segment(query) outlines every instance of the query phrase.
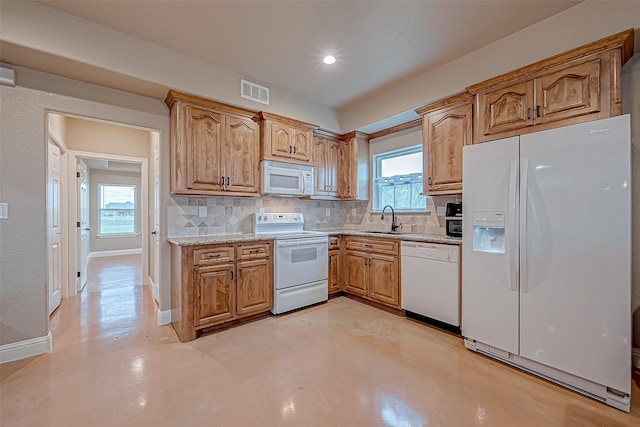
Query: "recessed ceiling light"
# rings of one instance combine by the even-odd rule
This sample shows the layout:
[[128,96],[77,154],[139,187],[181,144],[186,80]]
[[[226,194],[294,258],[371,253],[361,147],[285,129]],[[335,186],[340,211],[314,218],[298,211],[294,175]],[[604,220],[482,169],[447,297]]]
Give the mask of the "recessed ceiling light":
[[323,62],[328,65],[334,64],[337,60],[334,56],[330,55],[328,55],[323,58]]

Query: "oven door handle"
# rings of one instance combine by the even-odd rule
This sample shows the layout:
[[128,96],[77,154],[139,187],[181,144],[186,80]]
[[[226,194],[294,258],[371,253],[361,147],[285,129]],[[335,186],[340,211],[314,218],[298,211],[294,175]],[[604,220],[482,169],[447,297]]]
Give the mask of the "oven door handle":
[[315,245],[319,245],[324,244],[328,246],[328,239],[324,238],[305,238],[289,241],[277,241],[276,246],[279,247],[304,246]]

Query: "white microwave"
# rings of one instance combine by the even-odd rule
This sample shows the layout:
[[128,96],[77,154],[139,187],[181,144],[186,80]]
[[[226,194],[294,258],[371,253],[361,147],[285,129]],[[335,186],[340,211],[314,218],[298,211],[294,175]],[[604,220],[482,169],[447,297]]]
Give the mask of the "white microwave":
[[314,194],[314,167],[312,166],[294,164],[267,160],[263,160],[260,165],[261,171],[261,194],[304,196],[310,196]]

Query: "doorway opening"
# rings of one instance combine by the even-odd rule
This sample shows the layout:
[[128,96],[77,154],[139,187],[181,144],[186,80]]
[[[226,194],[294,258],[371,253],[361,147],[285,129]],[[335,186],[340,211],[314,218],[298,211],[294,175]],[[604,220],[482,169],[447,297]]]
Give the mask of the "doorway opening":
[[[128,125],[51,112],[46,119],[49,132],[50,151],[47,172],[47,202],[49,279],[48,284],[49,314],[53,313],[59,302],[84,290],[89,276],[89,262],[100,259],[116,261],[118,257],[135,255],[140,261],[140,272],[133,276],[139,276],[141,285],[149,285],[156,301],[159,281],[157,239],[160,219],[159,204],[159,162],[158,158],[159,132]],[[60,178],[56,183],[56,147],[61,147],[60,162]],[[56,195],[60,196],[56,205]]]

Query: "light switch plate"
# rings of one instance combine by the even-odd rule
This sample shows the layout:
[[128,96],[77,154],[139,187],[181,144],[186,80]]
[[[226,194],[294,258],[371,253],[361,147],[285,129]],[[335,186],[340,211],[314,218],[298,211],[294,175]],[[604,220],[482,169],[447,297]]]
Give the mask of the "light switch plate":
[[4,220],[8,219],[8,203],[0,203],[0,220]]
[[355,216],[353,217],[357,216],[357,210],[356,208],[352,208],[352,216]]
[[330,216],[330,208],[326,208],[326,215],[327,217]]
[[438,206],[437,209],[437,216],[445,216],[446,212],[446,210],[444,206]]
[[205,206],[199,206],[198,209],[198,213],[199,217],[204,218],[208,217],[207,216],[207,207]]

